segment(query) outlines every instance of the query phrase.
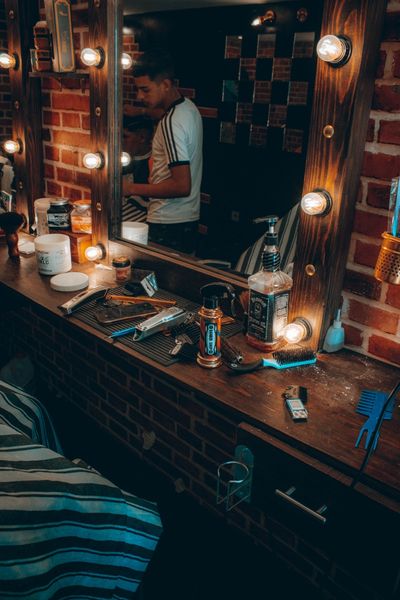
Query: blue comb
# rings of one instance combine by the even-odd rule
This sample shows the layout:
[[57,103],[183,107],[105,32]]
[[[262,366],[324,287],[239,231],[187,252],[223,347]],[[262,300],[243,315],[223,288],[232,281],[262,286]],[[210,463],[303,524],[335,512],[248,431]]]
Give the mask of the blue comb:
[[[371,390],[362,390],[361,395],[356,410],[357,414],[358,413],[369,417],[362,426],[356,441],[355,447],[358,447],[365,432],[366,435],[364,447],[367,448],[378,421],[382,409],[388,397],[387,393]],[[383,418],[389,421],[392,417],[395,400],[395,398],[393,398],[386,410]],[[372,449],[375,450],[376,448],[379,436],[379,432],[377,432]]]
[[293,367],[315,364],[317,359],[316,354],[309,348],[299,348],[277,351],[273,353],[273,358],[262,358],[251,363],[238,363],[234,362],[228,363],[226,365],[237,373],[248,373],[266,367],[271,367],[277,369],[285,369]]

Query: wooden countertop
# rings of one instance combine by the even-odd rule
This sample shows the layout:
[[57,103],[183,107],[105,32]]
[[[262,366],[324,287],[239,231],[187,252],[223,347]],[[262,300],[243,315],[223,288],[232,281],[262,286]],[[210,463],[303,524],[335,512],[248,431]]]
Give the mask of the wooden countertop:
[[[99,332],[73,317],[68,318],[71,325],[79,327],[130,355],[163,375],[195,391],[209,401],[219,403],[242,420],[321,461],[351,475],[360,467],[365,454],[364,448],[355,448],[355,442],[360,428],[367,418],[354,412],[362,389],[371,389],[389,392],[399,380],[400,369],[345,350],[332,354],[319,354],[316,365],[301,367],[279,371],[271,368],[244,375],[235,375],[224,366],[211,370],[203,369],[195,364],[184,365],[180,363],[165,367],[117,342],[112,342]],[[35,256],[23,257],[16,263],[8,259],[6,246],[0,246],[0,280],[2,285],[65,320],[57,306],[72,297],[75,293],[63,293],[52,290],[49,284],[50,277],[38,275]],[[372,455],[366,469],[368,484],[399,500],[400,511],[400,481],[398,476],[400,463],[400,414],[396,406],[392,420],[383,422],[377,449]],[[308,390],[308,422],[294,424],[283,404],[282,393],[288,384],[304,385]],[[91,285],[115,284],[111,271],[96,270],[91,264],[81,265],[73,264],[73,270],[88,273]],[[259,357],[246,343],[243,335],[238,334],[233,341],[244,351],[246,363]]]

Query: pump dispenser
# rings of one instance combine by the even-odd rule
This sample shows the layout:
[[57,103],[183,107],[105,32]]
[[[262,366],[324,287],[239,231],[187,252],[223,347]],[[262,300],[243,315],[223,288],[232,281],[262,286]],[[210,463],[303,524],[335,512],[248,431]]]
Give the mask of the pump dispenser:
[[201,366],[207,368],[214,368],[220,366],[221,362],[221,320],[223,313],[219,305],[221,298],[227,295],[230,299],[232,304],[235,297],[235,293],[232,286],[223,282],[216,282],[202,287],[200,291],[203,298],[203,305],[198,312],[200,319],[200,330],[199,351],[197,357],[197,363]]
[[278,220],[278,216],[269,216],[264,219],[267,223],[268,228],[265,238],[265,243],[262,260],[262,269],[248,278],[249,294],[248,320],[247,333],[247,342],[252,346],[264,352],[270,352],[274,350],[280,345],[282,332],[287,323],[290,291],[293,282],[290,276],[280,270],[280,254],[278,246],[278,235],[275,230],[275,226]]

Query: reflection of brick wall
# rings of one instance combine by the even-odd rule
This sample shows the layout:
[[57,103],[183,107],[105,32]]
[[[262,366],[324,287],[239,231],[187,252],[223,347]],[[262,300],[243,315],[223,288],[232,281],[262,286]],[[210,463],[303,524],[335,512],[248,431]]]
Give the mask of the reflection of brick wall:
[[375,92],[369,126],[358,200],[348,261],[344,292],[344,318],[346,333],[346,345],[364,354],[368,354],[396,364],[400,364],[400,287],[377,281],[373,276],[376,260],[379,252],[382,232],[388,230],[390,217],[388,207],[390,179],[400,175],[400,14],[398,2],[392,0],[388,5],[385,27],[380,53],[380,62],[376,76]]
[[[9,75],[7,70],[1,68],[0,73],[0,138],[3,139],[10,137],[12,132],[12,109],[10,95],[10,88]],[[4,1],[0,2],[0,50],[7,50],[7,37]]]

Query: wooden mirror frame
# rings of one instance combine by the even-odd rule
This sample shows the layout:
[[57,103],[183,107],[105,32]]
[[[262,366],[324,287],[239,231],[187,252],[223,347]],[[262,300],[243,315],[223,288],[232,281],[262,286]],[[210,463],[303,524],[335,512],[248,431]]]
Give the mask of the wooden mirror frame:
[[[318,188],[328,191],[333,200],[332,210],[325,216],[310,216],[301,211],[298,236],[298,247],[293,276],[294,281],[290,304],[290,319],[300,315],[310,321],[313,331],[310,345],[315,349],[319,348],[334,312],[339,304],[351,232],[353,212],[356,199],[374,83],[386,0],[324,0],[321,36],[331,33],[351,39],[352,51],[350,61],[338,68],[318,59],[303,188],[303,194]],[[122,31],[122,0],[88,0],[90,47],[103,47],[106,58],[103,68],[90,68],[91,141],[93,150],[105,155],[105,168],[92,171],[93,241],[108,244],[117,237],[117,201],[120,191],[120,163],[118,159],[121,149],[120,129],[122,102],[119,92],[121,88],[121,39],[117,32]],[[31,149],[42,146],[37,132],[31,125],[37,121],[35,83],[31,79],[26,96],[29,100],[23,110],[14,108],[14,132],[23,142],[24,152],[16,161],[17,181],[27,181],[17,192],[17,209],[33,218],[33,197],[38,197],[40,186],[34,184],[37,179],[37,155]],[[167,270],[179,267],[193,273],[193,286],[200,275],[226,280],[245,288],[244,278],[205,268],[168,253],[130,243],[129,248],[140,257],[161,261]],[[32,28],[33,17],[23,0],[6,0],[9,50],[25,57],[27,47],[21,47],[21,41]],[[10,72],[12,101],[23,97],[27,67]],[[334,130],[333,136],[324,135],[324,128],[330,124]],[[9,11],[15,11],[12,20]]]

